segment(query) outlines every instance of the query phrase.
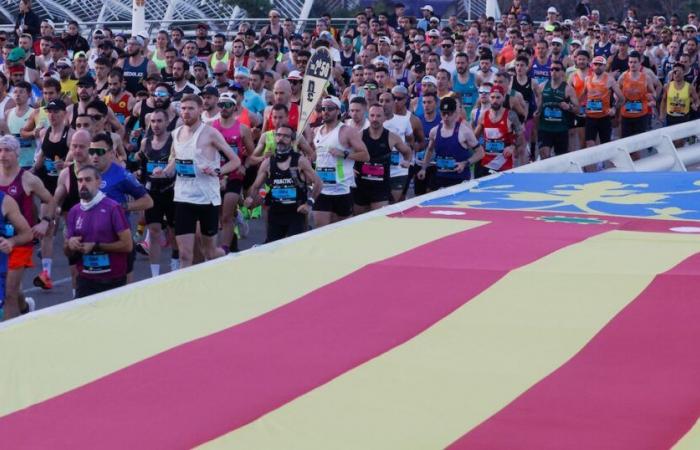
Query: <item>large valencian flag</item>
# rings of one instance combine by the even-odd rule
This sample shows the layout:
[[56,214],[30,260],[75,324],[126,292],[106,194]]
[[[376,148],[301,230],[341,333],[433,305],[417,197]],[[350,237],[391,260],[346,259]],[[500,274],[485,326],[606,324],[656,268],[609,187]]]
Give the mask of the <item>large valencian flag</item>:
[[504,175],[474,185],[453,188],[419,200],[410,208],[395,207],[390,214],[371,214],[351,221],[86,300],[72,302],[0,326],[0,449],[155,449],[159,448],[328,449],[427,449],[447,447],[470,449],[700,449],[700,175],[691,173],[654,174]]

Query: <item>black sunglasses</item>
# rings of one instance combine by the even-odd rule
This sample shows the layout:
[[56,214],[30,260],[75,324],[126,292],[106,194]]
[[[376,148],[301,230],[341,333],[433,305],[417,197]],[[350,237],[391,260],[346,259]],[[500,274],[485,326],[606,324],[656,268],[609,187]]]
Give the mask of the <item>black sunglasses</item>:
[[108,149],[104,148],[89,148],[88,151],[89,155],[94,156],[94,155],[101,156],[105,155],[107,153]]

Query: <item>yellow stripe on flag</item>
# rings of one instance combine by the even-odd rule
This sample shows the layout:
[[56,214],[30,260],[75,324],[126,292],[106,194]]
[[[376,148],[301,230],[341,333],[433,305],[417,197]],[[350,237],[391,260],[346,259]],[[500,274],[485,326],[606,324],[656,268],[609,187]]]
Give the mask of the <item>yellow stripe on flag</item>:
[[204,445],[213,448],[357,449],[442,448],[504,407],[526,390],[572,357],[614,316],[641,293],[657,274],[668,270],[690,255],[700,251],[700,241],[694,236],[612,231],[565,248],[510,273],[490,288],[417,337],[245,426]]
[[269,250],[264,250],[192,270],[187,276],[168,277],[112,294],[113,298],[53,314],[43,315],[0,329],[0,354],[6,363],[0,373],[0,416],[63,393],[170,348],[249,320],[347,275],[369,263],[385,259],[437,239],[486,224],[476,221],[433,219],[403,219],[380,217],[339,228]]
[[674,445],[673,450],[696,450],[700,449],[700,417],[696,422],[694,426]]

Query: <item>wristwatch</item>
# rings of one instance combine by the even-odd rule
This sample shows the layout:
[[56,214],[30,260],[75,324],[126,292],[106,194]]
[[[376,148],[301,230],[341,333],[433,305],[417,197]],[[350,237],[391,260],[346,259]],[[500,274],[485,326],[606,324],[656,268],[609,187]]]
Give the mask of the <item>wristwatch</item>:
[[309,197],[306,202],[307,205],[311,207],[315,204],[315,200],[313,198]]
[[343,151],[344,157],[344,159],[347,159],[350,154],[350,151],[346,150]]
[[221,174],[221,169],[219,168],[215,168],[217,169],[214,169],[215,174],[218,176],[222,175]]

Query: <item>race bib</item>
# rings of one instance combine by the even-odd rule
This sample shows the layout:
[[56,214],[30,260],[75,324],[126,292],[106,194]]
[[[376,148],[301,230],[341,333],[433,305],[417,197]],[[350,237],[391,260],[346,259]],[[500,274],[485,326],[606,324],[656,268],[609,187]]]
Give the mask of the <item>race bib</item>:
[[336,171],[334,167],[320,167],[316,169],[317,173],[321,179],[325,184],[336,184]]
[[239,154],[239,148],[237,144],[231,144],[230,146],[233,153],[238,156]]
[[485,144],[485,149],[487,152],[496,153],[501,153],[503,152],[505,147],[505,143],[502,141],[487,141]]
[[397,151],[392,151],[390,155],[390,161],[391,165],[398,166],[400,163],[400,153]]
[[588,100],[586,104],[586,110],[589,112],[597,113],[603,111],[603,107],[602,100]]
[[372,181],[383,180],[385,173],[385,169],[382,164],[372,163],[363,163],[361,170],[361,176],[363,179]]
[[642,105],[641,101],[627,101],[629,102],[625,102],[625,110],[630,113],[642,113]]
[[176,174],[181,177],[194,178],[195,176],[195,168],[193,160],[184,160],[176,159]]
[[454,158],[450,157],[440,157],[439,155],[436,159],[436,164],[439,171],[453,171],[456,167],[456,162]]
[[167,163],[161,162],[148,161],[146,165],[147,173],[149,175],[153,174],[154,170],[157,168],[165,169],[167,165]]
[[561,121],[563,117],[562,110],[558,108],[546,107],[544,109],[544,118],[545,120],[556,121]]
[[122,125],[126,124],[125,123],[126,118],[124,114],[122,113],[116,113],[115,116],[118,122]]
[[101,252],[97,253],[93,252],[88,254],[83,255],[82,259],[83,263],[83,268],[84,272],[91,274],[95,274],[106,273],[111,271],[110,259],[108,254]]
[[50,159],[45,159],[44,162],[45,169],[47,173],[47,175],[52,176],[58,176],[58,172],[56,166],[55,161],[54,161]]
[[270,193],[273,199],[278,200],[283,202],[286,201],[296,201],[297,195],[297,189],[293,187],[272,187]]

